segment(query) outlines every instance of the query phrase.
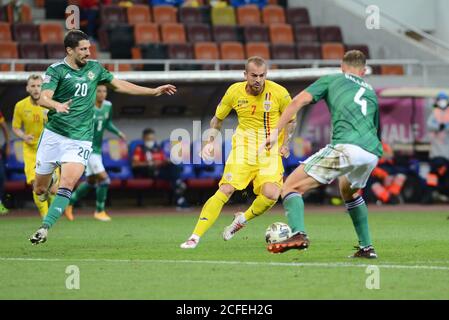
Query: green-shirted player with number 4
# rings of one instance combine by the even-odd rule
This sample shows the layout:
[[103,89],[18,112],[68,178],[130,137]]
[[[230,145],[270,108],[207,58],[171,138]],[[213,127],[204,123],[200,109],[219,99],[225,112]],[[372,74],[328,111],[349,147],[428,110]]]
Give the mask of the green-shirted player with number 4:
[[107,95],[107,89],[106,85],[101,84],[97,86],[96,94],[96,98],[94,106],[94,133],[92,145],[92,153],[89,158],[86,169],[86,181],[80,184],[72,195],[69,206],[67,206],[65,213],[66,217],[70,220],[74,220],[73,211],[73,207],[79,200],[87,195],[91,189],[95,189],[96,193],[96,209],[94,213],[94,218],[101,221],[110,221],[111,219],[105,210],[105,204],[110,183],[110,179],[104,167],[102,159],[102,148],[104,132],[107,130],[120,137],[121,139],[126,140],[126,136],[112,123],[112,103],[106,99]]
[[92,149],[94,110],[93,108],[97,85],[103,83],[107,83],[117,92],[135,95],[158,96],[164,94],[173,95],[177,89],[171,85],[166,85],[155,88],[149,88],[138,86],[126,81],[117,79],[98,62],[94,60],[87,60],[90,54],[90,43],[86,34],[78,30],[70,30],[64,38],[64,44],[67,54],[64,60],[51,65],[47,70],[43,82],[41,96],[38,102],[41,106],[50,109],[48,116],[48,121],[40,138],[36,160],[36,177],[33,188],[35,192],[43,202],[47,199],[49,189],[52,185],[54,171],[57,166],[61,166],[61,175],[57,194],[50,207],[41,227],[29,238],[32,244],[44,243],[47,239],[48,231],[62,214],[69,203],[72,191],[84,171]]
[[[332,136],[331,143],[307,159],[293,172],[289,176],[285,182],[281,194],[286,215],[293,234],[290,238],[281,243],[268,245],[268,252],[279,253],[292,249],[306,249],[309,245],[309,240],[305,232],[304,219],[304,205],[302,194],[321,185],[330,183],[338,178],[340,192],[352,221],[359,240],[356,253],[350,256],[356,258],[378,258],[372,244],[368,224],[368,212],[367,207],[359,192],[361,188],[364,188],[372,170],[376,167],[378,160],[382,155],[383,150],[379,137],[379,111],[377,97],[372,87],[362,79],[365,73],[366,58],[362,52],[355,50],[347,52],[344,56],[341,67],[343,73],[325,76],[319,79],[295,97],[282,115],[278,123],[277,132],[284,129],[290,118],[303,107],[324,98],[331,114],[332,128]],[[272,135],[265,143],[263,147],[271,148],[276,140],[276,135]]]

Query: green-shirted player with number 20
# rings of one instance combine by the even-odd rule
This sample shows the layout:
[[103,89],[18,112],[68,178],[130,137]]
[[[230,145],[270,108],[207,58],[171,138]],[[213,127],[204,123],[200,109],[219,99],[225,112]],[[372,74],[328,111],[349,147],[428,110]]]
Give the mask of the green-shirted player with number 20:
[[[331,143],[304,161],[295,171],[290,174],[283,186],[281,195],[288,222],[294,234],[288,239],[280,243],[268,245],[267,250],[273,253],[280,253],[292,249],[306,249],[309,245],[309,240],[305,232],[304,219],[304,203],[302,199],[302,194],[321,185],[330,183],[338,177],[340,192],[352,221],[359,240],[356,253],[350,256],[356,258],[378,258],[372,244],[368,224],[368,212],[367,207],[359,192],[366,184],[372,170],[376,167],[378,160],[382,155],[382,147],[379,137],[379,111],[377,97],[372,87],[362,79],[365,73],[366,58],[362,52],[355,50],[347,52],[343,58],[341,68],[344,73],[325,76],[319,79],[295,97],[282,115],[276,128],[278,132],[284,128],[293,115],[305,106],[323,99],[325,100],[331,114],[332,128],[332,136]],[[275,134],[266,140],[264,147],[271,148],[276,140]]]
[[64,38],[64,44],[67,54],[64,60],[51,65],[46,71],[42,87],[42,92],[38,104],[49,109],[48,121],[40,138],[36,160],[36,177],[33,189],[42,201],[46,200],[53,181],[52,175],[57,166],[61,166],[61,175],[57,194],[50,207],[41,227],[29,238],[32,244],[44,243],[47,239],[48,231],[62,214],[69,203],[72,191],[84,171],[91,153],[94,127],[94,102],[97,85],[103,83],[107,83],[117,92],[135,95],[158,96],[164,94],[173,95],[177,89],[171,85],[165,85],[155,88],[149,88],[138,86],[126,81],[117,79],[98,62],[94,60],[87,60],[90,54],[90,43],[86,34],[78,30],[70,30]]
[[96,97],[94,107],[94,133],[92,145],[92,153],[89,158],[86,168],[86,181],[80,184],[72,195],[70,202],[65,211],[66,217],[70,220],[74,220],[73,211],[73,207],[79,200],[87,195],[91,189],[95,189],[96,193],[96,209],[94,213],[94,218],[101,221],[110,221],[111,219],[105,210],[105,205],[109,186],[111,181],[104,167],[102,157],[102,150],[103,138],[105,130],[109,131],[126,141],[126,136],[112,123],[112,103],[106,99],[107,95],[107,85],[99,84],[96,90]]

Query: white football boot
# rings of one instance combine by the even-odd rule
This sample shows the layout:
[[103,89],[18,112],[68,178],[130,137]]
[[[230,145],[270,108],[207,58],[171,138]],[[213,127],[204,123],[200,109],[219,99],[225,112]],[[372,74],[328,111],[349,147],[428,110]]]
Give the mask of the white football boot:
[[225,227],[224,231],[222,235],[224,240],[227,241],[233,238],[236,232],[237,232],[246,226],[246,220],[243,212],[239,212],[234,214],[234,219],[232,223],[229,226]]

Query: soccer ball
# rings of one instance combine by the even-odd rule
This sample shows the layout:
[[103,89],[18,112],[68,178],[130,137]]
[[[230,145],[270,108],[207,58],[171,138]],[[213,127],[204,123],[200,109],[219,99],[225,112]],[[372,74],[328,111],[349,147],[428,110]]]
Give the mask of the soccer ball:
[[265,238],[267,243],[272,244],[281,242],[288,239],[290,237],[291,237],[292,232],[290,227],[286,224],[281,222],[276,222],[272,224],[266,229]]

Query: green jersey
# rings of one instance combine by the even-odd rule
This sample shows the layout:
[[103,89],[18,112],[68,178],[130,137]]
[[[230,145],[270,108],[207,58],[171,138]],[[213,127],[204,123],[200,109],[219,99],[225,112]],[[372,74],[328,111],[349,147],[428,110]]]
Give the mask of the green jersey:
[[112,105],[110,101],[105,100],[99,109],[94,105],[94,131],[92,147],[93,151],[92,152],[97,154],[101,154],[104,131],[107,130],[119,136],[120,131],[116,128],[112,122]]
[[74,140],[92,141],[94,128],[93,125],[94,112],[93,107],[96,94],[97,84],[101,83],[112,82],[113,76],[100,63],[94,60],[89,60],[85,66],[78,70],[72,68],[64,60],[51,65],[46,71],[42,86],[42,90],[50,90],[54,91],[53,100],[62,103],[72,100],[70,107],[69,113],[58,113],[54,110],[50,110],[48,114],[48,120],[46,128],[56,133]]
[[332,135],[331,144],[351,144],[356,145],[369,152],[381,157],[383,152],[381,143],[378,136],[379,124],[379,110],[377,97],[372,87],[361,78],[352,74],[336,74],[322,77],[309,86],[306,91],[313,96],[313,104],[321,99],[325,99],[331,115],[332,129]]

